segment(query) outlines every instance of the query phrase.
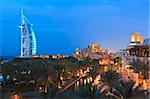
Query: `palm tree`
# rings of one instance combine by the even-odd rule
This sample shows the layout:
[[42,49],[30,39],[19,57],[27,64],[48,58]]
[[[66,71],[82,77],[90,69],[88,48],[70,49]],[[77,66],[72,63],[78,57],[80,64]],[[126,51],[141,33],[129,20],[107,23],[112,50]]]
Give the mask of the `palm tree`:
[[134,72],[139,73],[141,69],[142,62],[138,59],[137,60],[133,59],[133,62],[130,62],[130,65],[134,66],[133,67]]
[[54,65],[54,69],[56,72],[57,77],[58,81],[58,84],[62,85],[61,76],[63,75],[63,71],[65,68],[65,66],[64,65],[59,63],[55,63]]
[[84,68],[85,66],[85,62],[83,61],[78,61],[77,64],[80,69]]
[[99,66],[99,63],[97,59],[93,59],[92,61],[92,65],[95,66]]
[[120,67],[122,67],[122,58],[120,57],[116,57],[115,62],[117,62],[117,65]]
[[121,74],[120,74],[115,71],[109,70],[106,72],[101,74],[100,86],[104,88],[102,89],[107,91],[107,95],[106,93],[107,96],[116,97],[117,99],[118,96],[113,93],[117,90],[115,88],[119,83],[120,78],[121,80]]
[[149,62],[145,62],[141,61],[139,59],[135,60],[132,60],[134,61],[129,64],[133,66],[133,68],[134,72],[139,73],[141,72],[143,77],[143,79],[148,79],[149,77]]
[[149,62],[147,62],[143,64],[142,65],[141,69],[142,67],[141,71],[143,76],[143,79],[148,79],[149,77]]
[[56,73],[52,67],[48,67],[48,68],[42,71],[42,73],[39,73],[42,75],[39,75],[38,80],[38,82],[37,83],[42,85],[43,87],[44,85],[44,92],[47,93],[48,91],[48,87],[52,86],[56,86],[56,84],[58,81]]
[[77,61],[77,59],[71,56],[68,57],[63,59],[67,60],[67,62],[72,62],[72,63]]
[[10,62],[4,62],[6,63],[2,64],[1,69],[4,79],[5,80],[7,79],[5,78],[9,75],[13,76],[15,71],[16,71],[16,68],[12,62],[13,61],[8,61]]
[[100,87],[98,87],[92,84],[92,83],[88,83],[85,85],[81,85],[77,91],[77,95],[81,98],[88,99],[86,98],[91,99],[95,99],[104,98],[104,93],[106,92],[101,90],[103,89]]
[[143,99],[145,95],[144,90],[141,89],[141,85],[137,86],[135,86],[135,82],[131,80],[127,81],[123,80],[121,80],[119,84],[116,88],[116,89],[119,93],[121,98],[123,99],[136,98]]
[[93,80],[92,79],[93,84],[96,77],[99,73],[97,72],[99,72],[97,68],[99,67],[97,66],[98,67],[93,67],[92,70],[91,69],[89,73]]
[[91,67],[92,63],[92,58],[91,60],[90,56],[86,56],[88,57],[85,57],[84,61],[83,61],[85,65],[85,67]]

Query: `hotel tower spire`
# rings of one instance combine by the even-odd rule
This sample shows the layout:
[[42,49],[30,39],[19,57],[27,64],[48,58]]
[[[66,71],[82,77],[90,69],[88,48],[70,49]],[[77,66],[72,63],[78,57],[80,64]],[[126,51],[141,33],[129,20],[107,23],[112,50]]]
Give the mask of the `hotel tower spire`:
[[36,39],[35,34],[32,28],[32,24],[30,24],[30,23],[26,17],[24,15],[23,8],[21,11],[21,25],[19,26],[21,30],[21,55],[19,56],[24,57],[31,57],[31,56],[36,54],[37,45],[36,44]]

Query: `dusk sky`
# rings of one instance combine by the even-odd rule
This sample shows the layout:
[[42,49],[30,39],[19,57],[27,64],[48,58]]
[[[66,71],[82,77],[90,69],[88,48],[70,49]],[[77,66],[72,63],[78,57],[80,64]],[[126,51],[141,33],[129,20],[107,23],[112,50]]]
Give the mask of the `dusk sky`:
[[99,42],[102,47],[110,50],[117,51],[122,48],[126,48],[129,44],[130,33],[138,31],[146,38],[148,34],[148,0],[0,0],[0,56],[9,56],[20,55],[20,37],[21,35],[19,27],[21,19],[20,18],[21,12],[21,8],[25,9],[24,10],[24,14],[33,25],[33,28],[36,35],[37,43],[37,54],[54,54],[58,53],[63,54],[70,54],[75,51],[75,47],[81,49],[87,47],[88,44],[92,42]]

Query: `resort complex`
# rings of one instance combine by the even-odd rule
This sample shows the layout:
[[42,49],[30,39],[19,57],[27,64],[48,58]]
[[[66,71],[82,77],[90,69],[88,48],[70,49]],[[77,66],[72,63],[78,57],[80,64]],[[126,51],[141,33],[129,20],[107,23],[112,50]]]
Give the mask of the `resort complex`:
[[[0,35],[0,55],[0,99],[150,99],[150,37],[148,29],[148,16],[149,0],[36,0],[36,2],[33,0],[0,0],[0,4],[2,9],[0,15]],[[20,8],[24,8],[26,12],[22,9],[20,14]],[[34,23],[34,26],[30,22]]]

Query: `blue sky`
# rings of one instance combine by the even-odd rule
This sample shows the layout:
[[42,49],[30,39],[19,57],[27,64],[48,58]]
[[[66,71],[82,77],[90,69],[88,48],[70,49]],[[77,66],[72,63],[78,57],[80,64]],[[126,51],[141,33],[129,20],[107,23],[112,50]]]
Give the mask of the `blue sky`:
[[33,25],[33,28],[36,34],[38,50],[37,51],[38,54],[51,54],[58,53],[71,54],[77,46],[80,50],[85,47],[90,43],[95,41],[99,42],[101,46],[110,50],[118,51],[121,48],[126,48],[127,45],[129,45],[129,37],[131,32],[140,31],[143,36],[147,37],[148,33],[148,0],[0,0],[0,8],[1,6],[0,15],[0,56],[5,56],[20,55],[20,29],[19,31],[21,9],[23,6],[25,15]]

